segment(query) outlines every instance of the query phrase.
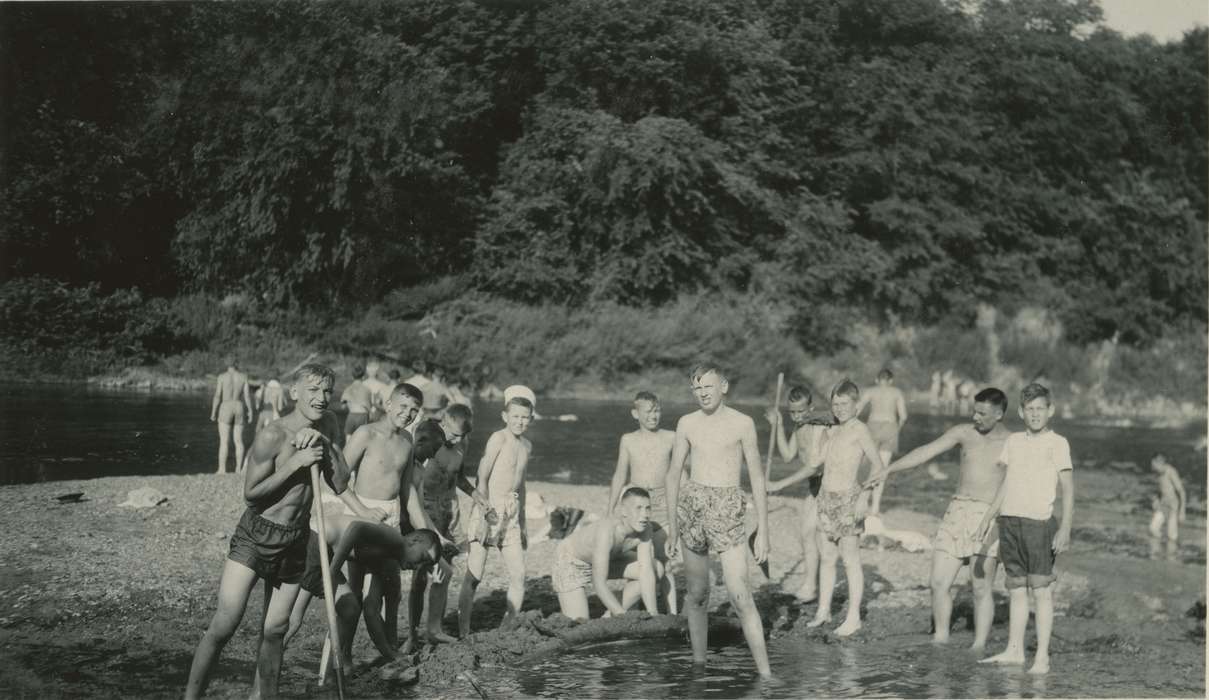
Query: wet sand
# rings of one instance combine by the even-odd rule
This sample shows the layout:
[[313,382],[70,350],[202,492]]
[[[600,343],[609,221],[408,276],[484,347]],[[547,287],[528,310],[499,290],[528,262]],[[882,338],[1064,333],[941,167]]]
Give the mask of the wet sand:
[[[0,487],[7,536],[0,545],[0,689],[8,696],[180,696],[196,643],[213,613],[216,588],[229,537],[242,509],[240,475],[109,478]],[[1085,469],[1076,471],[1076,509],[1073,552],[1059,557],[1053,670],[1112,668],[1137,677],[1137,690],[1120,695],[1204,695],[1205,663],[1203,620],[1185,613],[1205,598],[1205,512],[1190,511],[1176,558],[1150,560],[1147,536],[1149,476],[1137,469]],[[461,643],[437,647],[386,667],[362,670],[349,684],[350,697],[422,696],[467,697],[476,693],[461,672],[479,666],[512,665],[583,642],[639,636],[668,638],[668,644],[685,644],[683,620],[634,613],[623,619],[576,626],[562,619],[548,579],[555,542],[532,543],[528,555],[527,614],[513,630],[492,632],[503,616],[504,569],[492,556],[475,607],[474,635]],[[893,645],[895,636],[927,634],[930,624],[928,576],[931,555],[894,548],[862,550],[866,578],[864,630],[844,645]],[[751,568],[772,646],[784,638],[838,642],[823,630],[804,629],[816,606],[799,604],[784,594],[801,584],[796,498],[770,498],[774,540],[770,581]],[[947,481],[933,481],[922,467],[890,480],[883,506],[886,526],[931,535],[952,491],[956,465],[940,464]],[[246,697],[253,668],[261,595],[255,592],[246,618],[218,665],[209,691],[212,697]],[[286,653],[281,690],[289,697],[314,697],[331,692],[314,684],[325,625],[321,606],[313,605],[302,633]],[[550,506],[573,506],[592,512],[607,496],[607,487],[532,482],[530,492],[540,492]],[[972,637],[968,589],[958,583],[952,646],[967,647]],[[170,502],[145,511],[118,507],[131,489],[151,485],[170,497]],[[736,633],[718,577],[710,596],[719,637]],[[997,652],[1005,644],[1007,608],[1001,571],[997,579],[997,612],[989,647]],[[360,663],[376,656],[362,630],[354,650]],[[59,504],[53,496],[76,491],[85,492],[81,503]],[[834,614],[842,615],[842,574]],[[448,632],[455,627],[452,613],[444,621]],[[451,600],[456,600],[460,574],[452,587]]]

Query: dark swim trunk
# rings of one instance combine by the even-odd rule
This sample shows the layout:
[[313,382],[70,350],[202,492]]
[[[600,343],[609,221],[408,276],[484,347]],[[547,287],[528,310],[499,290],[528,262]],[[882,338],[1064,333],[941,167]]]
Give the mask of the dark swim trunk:
[[1005,571],[1005,584],[1007,588],[1042,588],[1051,584],[1056,578],[1052,572],[1056,557],[1053,547],[1053,539],[1057,531],[1056,519],[1041,520],[1012,516],[999,516],[997,520],[999,532],[999,556]]
[[345,435],[351,435],[360,427],[369,423],[369,414],[357,412],[350,412],[346,418],[344,430]]
[[[315,531],[311,531],[306,551],[305,570],[301,578],[301,585],[302,589],[321,599],[325,597],[323,586],[321,555],[319,547],[319,536]],[[339,569],[332,569],[333,581],[333,592],[335,587],[346,582],[346,578]],[[328,546],[328,558],[330,563],[332,552],[332,547]]]
[[307,543],[311,538],[309,528],[304,524],[292,527],[273,522],[246,508],[230,540],[229,559],[247,567],[275,587],[285,584],[296,584],[301,580],[307,561]]
[[822,473],[807,478],[809,492],[811,496],[817,498],[821,489],[822,479]]

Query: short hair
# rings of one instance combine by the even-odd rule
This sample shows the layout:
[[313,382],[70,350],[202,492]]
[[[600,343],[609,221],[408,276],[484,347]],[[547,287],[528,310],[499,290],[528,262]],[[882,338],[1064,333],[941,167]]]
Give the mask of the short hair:
[[441,551],[439,538],[433,530],[423,529],[418,529],[403,535],[402,556],[399,561],[401,568],[410,569],[435,564],[439,558]]
[[418,359],[413,362],[413,369],[417,374],[424,375],[428,374],[428,369],[427,364],[423,359]]
[[395,386],[390,395],[391,401],[395,397],[401,395],[407,396],[415,401],[417,405],[423,405],[424,399],[422,391],[413,385],[405,382],[401,382]]
[[982,402],[991,404],[1006,412],[1008,408],[1008,399],[1005,393],[997,388],[993,387],[989,387],[978,392],[973,398],[976,403]]
[[659,405],[660,403],[658,397],[652,392],[643,390],[636,393],[632,403],[636,404],[640,401],[646,401],[654,405]]
[[625,502],[634,498],[644,498],[650,500],[650,494],[646,489],[636,486],[632,486],[624,490],[620,499],[621,502]]
[[352,366],[352,375],[355,380],[363,380],[366,376],[366,369],[364,364],[359,363]]
[[292,382],[296,384],[301,381],[308,378],[317,379],[329,383],[334,384],[335,376],[334,372],[327,366],[316,363],[309,363],[303,365],[296,370],[292,377]]
[[810,405],[813,400],[812,392],[805,385],[792,385],[788,393],[788,402],[805,402]]
[[845,378],[834,387],[831,393],[831,399],[841,395],[850,397],[855,401],[860,399],[860,390],[858,386],[848,378]]
[[1157,451],[1152,454],[1151,459],[1152,461],[1156,460],[1160,460],[1163,462],[1168,462],[1169,459],[1165,452],[1161,451]]
[[463,404],[452,404],[445,412],[446,417],[456,422],[465,433],[469,433],[472,429],[473,413],[470,407]]
[[883,368],[877,375],[877,380],[893,380],[893,374],[891,370],[887,368]]
[[506,412],[510,406],[519,406],[528,409],[532,413],[534,409],[532,402],[528,398],[521,396],[512,396],[505,404],[504,409]]
[[1030,402],[1038,398],[1044,398],[1048,404],[1052,404],[1051,393],[1046,387],[1037,382],[1033,382],[1023,388],[1021,392],[1021,407],[1025,406]]
[[707,374],[712,372],[722,379],[728,379],[726,372],[718,363],[711,361],[701,361],[693,367],[690,373],[690,380],[694,381]]
[[401,378],[401,373],[397,368],[393,368],[388,371],[388,377],[392,380],[397,380]]

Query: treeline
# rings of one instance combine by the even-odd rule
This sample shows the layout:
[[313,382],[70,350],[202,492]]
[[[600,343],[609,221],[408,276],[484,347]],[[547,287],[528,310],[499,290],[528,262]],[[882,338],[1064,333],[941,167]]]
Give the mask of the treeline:
[[[400,317],[428,310],[407,302],[409,289],[451,277],[450,296],[475,291],[514,302],[568,307],[662,308],[690,294],[761,298],[789,305],[783,328],[808,351],[842,347],[852,318],[920,325],[969,325],[979,301],[1010,313],[1027,306],[1051,310],[1076,345],[1112,339],[1145,349],[1169,333],[1201,332],[1206,321],[1207,65],[1207,31],[1200,29],[1171,44],[1121,36],[1098,25],[1100,11],[1094,0],[748,0],[560,0],[556,2],[405,0],[349,3],[0,4],[4,64],[0,132],[0,280],[22,309],[37,309],[36,291],[94,295],[135,288],[119,305],[147,298],[242,295],[260,309],[369,309],[391,298]],[[200,341],[168,322],[138,330],[137,353],[169,352]]]

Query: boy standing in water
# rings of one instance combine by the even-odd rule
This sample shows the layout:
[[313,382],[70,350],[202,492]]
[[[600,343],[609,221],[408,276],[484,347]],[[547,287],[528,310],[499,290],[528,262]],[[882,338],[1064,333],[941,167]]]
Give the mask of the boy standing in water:
[[[1010,434],[1005,442],[999,462],[1005,466],[1004,479],[979,528],[980,539],[984,539],[998,514],[1000,553],[1006,575],[1006,585],[1010,592],[1009,637],[1006,651],[981,661],[985,663],[1024,664],[1024,637],[1028,621],[1028,590],[1033,592],[1036,603],[1037,650],[1030,673],[1041,674],[1049,671],[1049,645],[1053,622],[1053,604],[1051,583],[1055,580],[1053,569],[1056,554],[1065,551],[1069,545],[1073,504],[1072,460],[1068,441],[1047,427],[1055,411],[1048,388],[1034,382],[1022,390],[1019,412],[1027,431]],[[1053,505],[1059,483],[1062,491],[1062,521],[1056,525],[1053,520]]]
[[536,402],[532,391],[524,387],[511,387],[501,416],[506,427],[490,435],[479,465],[477,483],[486,490],[488,508],[476,503],[471,514],[470,549],[459,601],[459,630],[461,638],[469,635],[474,596],[483,575],[488,546],[495,546],[500,552],[510,575],[504,624],[519,613],[523,603],[525,580],[524,550],[528,547],[525,517],[525,472],[532,449],[530,441],[523,437],[533,417]]
[[247,376],[238,370],[234,358],[228,358],[226,371],[218,376],[212,403],[211,421],[216,422],[220,440],[217,473],[224,473],[231,437],[235,439],[235,467],[237,471],[242,469],[244,462],[243,428],[245,423],[251,423],[253,411]]
[[[889,464],[893,456],[898,452],[900,432],[907,419],[907,412],[903,392],[893,385],[893,373],[885,368],[878,373],[876,385],[870,388],[861,399],[856,408],[856,416],[859,417],[867,405],[870,409],[867,427],[876,445],[883,464]],[[869,514],[876,515],[880,513],[880,503],[884,485],[884,479],[873,488]]]
[[291,392],[297,410],[267,427],[254,440],[245,478],[244,496],[248,506],[235,531],[219,585],[217,610],[194,655],[186,691],[186,699],[203,695],[211,667],[241,622],[251,590],[258,580],[264,579],[265,605],[257,662],[260,697],[276,697],[282,656],[283,638],[307,560],[308,520],[313,496],[308,468],[317,463],[335,493],[345,495],[350,473],[341,453],[331,443],[339,432],[335,417],[326,410],[332,397],[333,372],[325,366],[308,364],[296,371]]
[[1178,524],[1184,521],[1186,516],[1186,495],[1182,481],[1174,466],[1170,464],[1165,454],[1158,452],[1153,455],[1151,465],[1158,478],[1159,495],[1155,502],[1155,509],[1149,528],[1150,534],[1157,541],[1161,541],[1166,523],[1167,549],[1174,552],[1178,542]]
[[782,459],[788,462],[799,456],[803,466],[795,473],[783,479],[770,483],[767,490],[770,495],[807,478],[808,489],[802,500],[800,537],[803,551],[803,562],[805,581],[795,595],[800,601],[807,603],[816,600],[820,557],[817,535],[818,512],[817,499],[822,480],[818,465],[812,461],[811,455],[818,449],[822,434],[826,426],[807,422],[812,405],[812,395],[809,389],[803,386],[792,386],[788,394],[788,412],[794,428],[788,439],[780,428],[780,412],[775,408],[769,408],[767,415],[775,435],[778,449]]
[[848,586],[848,609],[844,622],[833,631],[838,636],[848,636],[861,629],[860,608],[863,591],[863,573],[860,560],[859,546],[865,501],[862,486],[857,483],[857,473],[863,458],[873,464],[872,479],[884,478],[885,467],[869,429],[857,418],[857,406],[860,399],[859,388],[849,380],[842,380],[831,393],[831,408],[837,424],[826,428],[821,438],[821,448],[812,462],[823,465],[823,476],[817,503],[821,559],[819,604],[815,617],[807,626],[816,627],[830,621],[832,597],[835,585],[837,556],[843,560]]
[[[746,464],[758,521],[753,550],[757,563],[765,561],[769,550],[768,518],[765,476],[759,457],[755,425],[751,418],[723,404],[729,385],[725,373],[715,364],[701,363],[690,372],[691,387],[701,409],[679,419],[671,462],[666,478],[669,508],[677,516],[670,520],[667,555],[674,558],[682,541],[688,589],[684,605],[689,627],[694,663],[705,664],[708,630],[709,554],[719,554],[726,588],[740,617],[743,632],[760,676],[771,677],[762,622],[749,589],[747,577],[747,539],[743,520],[745,505],[739,477]],[[681,496],[681,478],[686,458],[690,460],[690,474]]]

